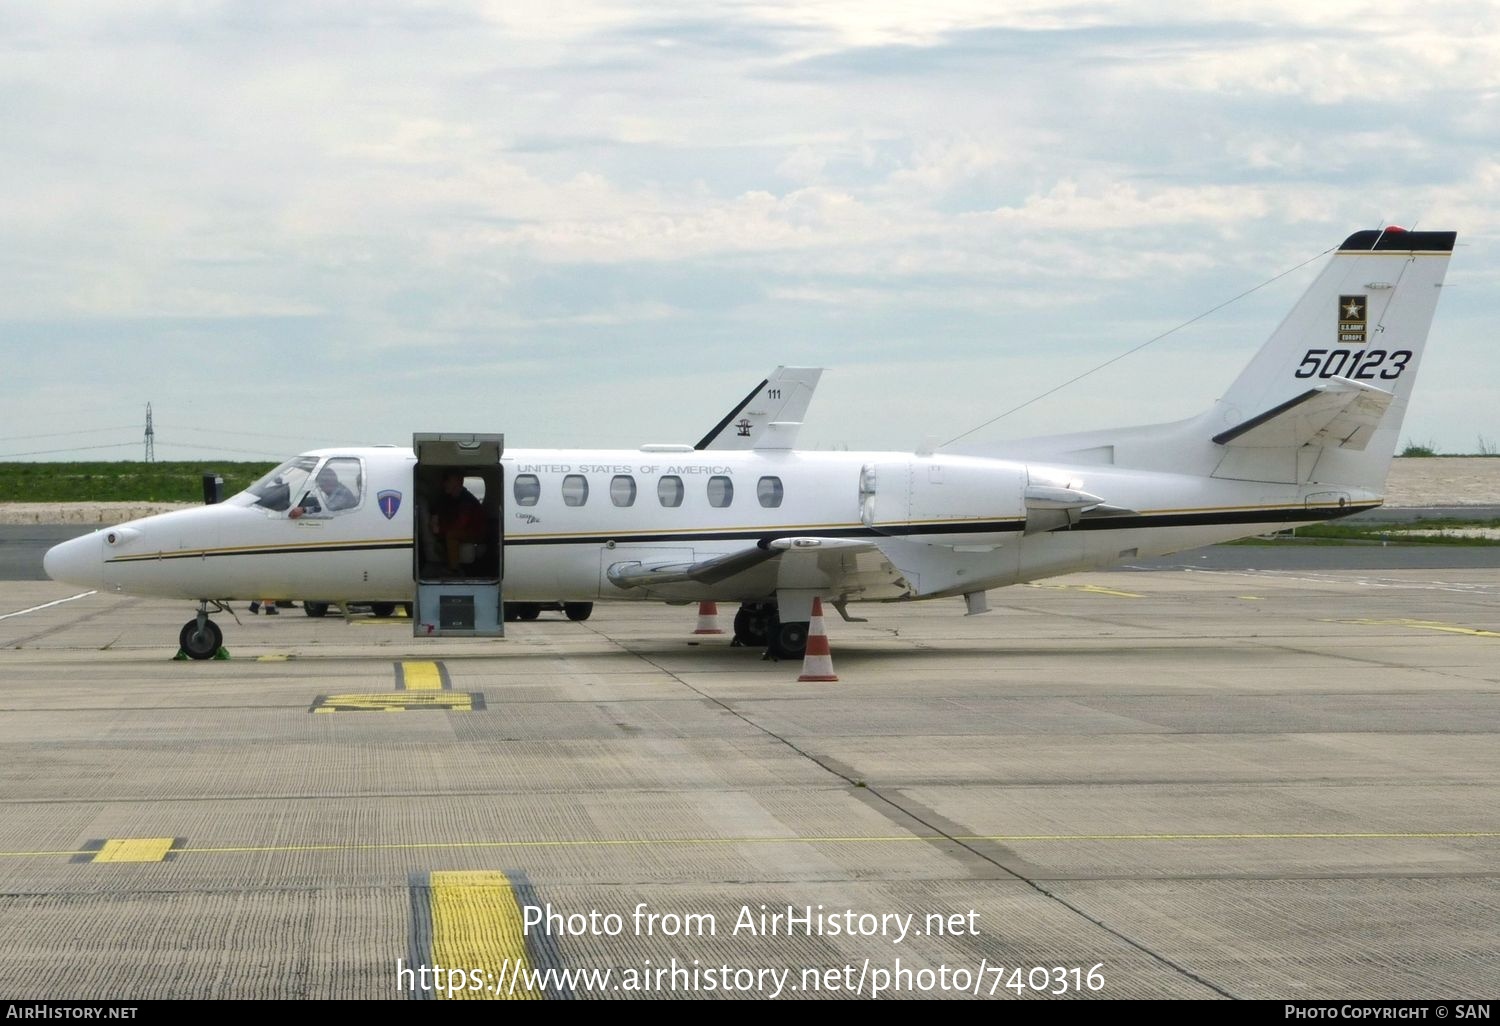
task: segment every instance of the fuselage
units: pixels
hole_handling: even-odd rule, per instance
[[[975,592],[1323,520],[1379,505],[1377,496],[1314,486],[1237,481],[1122,468],[889,452],[753,451],[733,452],[669,451],[643,450],[510,450],[503,455],[504,496],[495,504],[503,537],[503,585],[506,601],[597,600],[756,601],[794,585],[834,599],[888,601]],[[423,545],[424,508],[413,490],[414,455],[406,448],[326,449],[304,455],[307,471],[335,460],[357,492],[357,504],[334,514],[297,516],[263,505],[248,491],[221,503],[131,521],[57,546],[45,558],[53,579],[125,594],[192,599],[402,600],[413,592],[413,551]],[[621,567],[693,564],[787,538],[869,541],[864,548],[832,549],[801,569],[790,585],[784,560],[769,560],[722,580],[622,588],[610,575]],[[1093,495],[1108,505],[1072,503],[1069,494]]]

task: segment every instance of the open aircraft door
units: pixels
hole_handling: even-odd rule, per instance
[[[417,500],[414,518],[413,563],[416,597],[413,621],[415,636],[504,636],[502,595],[503,563],[503,434],[416,433],[412,437],[416,458],[413,487]]]

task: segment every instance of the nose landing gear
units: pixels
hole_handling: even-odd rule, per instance
[[[200,601],[197,617],[184,624],[179,636],[179,651],[175,659],[189,658],[196,660],[227,659],[229,654],[222,648],[223,634],[219,626],[208,617],[209,601]],[[215,601],[214,606],[221,611],[226,607]]]

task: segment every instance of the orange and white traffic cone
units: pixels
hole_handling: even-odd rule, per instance
[[[802,673],[798,678],[798,682],[829,682],[838,681],[838,677],[834,672],[831,657],[831,652],[824,624],[820,598],[815,597],[809,625],[809,631]]]
[[[700,602],[697,627],[694,631],[694,635],[717,635],[725,633],[719,626],[717,604],[713,601]]]

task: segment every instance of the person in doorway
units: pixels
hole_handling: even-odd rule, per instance
[[[442,480],[442,492],[432,503],[429,519],[429,527],[442,546],[448,572],[452,574],[461,573],[462,545],[483,542],[486,536],[486,516],[482,504],[464,485],[464,477],[461,471],[451,470],[444,473]]]

